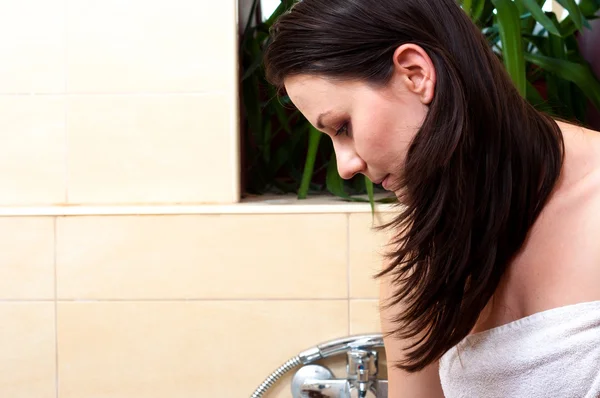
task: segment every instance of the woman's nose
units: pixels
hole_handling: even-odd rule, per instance
[[[336,150],[336,157],[338,172],[340,176],[344,179],[349,179],[366,169],[366,163],[352,150],[347,149],[345,150]]]

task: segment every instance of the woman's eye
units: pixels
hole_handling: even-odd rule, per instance
[[[344,123],[340,128],[336,130],[336,132],[335,136],[340,136],[338,135],[342,134],[348,135],[348,123]]]

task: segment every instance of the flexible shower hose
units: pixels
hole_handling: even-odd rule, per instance
[[[272,385],[285,374],[296,367],[302,364],[302,362],[299,356],[295,356],[295,357],[289,360],[282,365],[269,376],[265,380],[256,390],[251,396],[251,398],[261,398]]]
[[[383,347],[383,339],[381,333],[369,334],[350,336],[329,341],[304,351],[287,361],[271,374],[255,391],[250,398],[261,398],[275,382],[288,372],[298,366],[310,364],[317,360],[341,353],[351,349],[363,347]]]

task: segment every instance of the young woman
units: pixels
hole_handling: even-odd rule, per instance
[[[340,175],[347,179],[360,172],[397,195],[402,207],[396,219],[388,226],[396,232],[381,278],[382,321],[388,365],[389,397],[600,397],[600,133],[559,121],[537,111],[521,97],[482,34],[454,0],[302,0],[275,23],[265,60],[268,79],[286,93],[306,118],[333,141]]]

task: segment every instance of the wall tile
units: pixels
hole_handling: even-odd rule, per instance
[[[0,69],[0,94],[30,93],[65,93],[65,0],[20,0],[18,1],[0,1]]]
[[[59,298],[115,299],[152,298],[347,298],[346,234],[346,214],[309,214],[279,215],[225,215],[89,217],[66,217],[57,219],[57,285]]]
[[[22,218],[4,217],[0,219],[0,299],[54,299],[54,219],[49,217]]]
[[[334,301],[289,301],[153,302],[60,302],[58,310],[59,398],[121,398],[140,397],[149,398],[206,396],[211,397],[248,397],[267,376],[284,362],[300,352],[321,342],[347,335],[347,300]],[[290,397],[288,377],[275,387],[268,398]]]
[[[2,359],[0,363],[0,389],[2,397],[19,398],[56,398],[56,369],[54,303],[18,302],[0,302],[0,352],[2,352]]]
[[[51,96],[0,96],[0,140],[3,144],[0,148],[0,205],[52,205],[65,203],[65,106],[63,98]]]
[[[130,0],[125,3],[120,0],[67,0],[68,80],[68,89],[70,93],[111,92],[182,92],[217,91],[234,92],[237,79],[237,48],[235,0],[228,0],[208,3],[204,1],[186,0]]]
[[[381,333],[380,317],[379,312],[379,300],[350,300],[350,334],[360,334]]]
[[[374,231],[373,226],[380,225],[385,222],[390,221],[394,215],[393,213],[377,213],[374,221],[370,213],[352,213],[349,219],[349,246],[350,278],[350,298],[379,298],[378,280],[373,279],[373,275],[382,269],[383,259],[383,254],[386,249],[386,245],[391,235],[389,231]]]
[[[231,116],[231,104],[225,95],[158,95],[154,96],[76,96],[69,98],[68,108],[69,182],[69,203],[74,204],[127,204],[232,203],[238,200],[238,156],[232,149],[237,136],[237,129]]]

